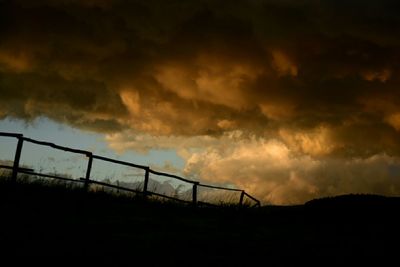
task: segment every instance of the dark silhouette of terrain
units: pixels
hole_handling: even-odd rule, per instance
[[[298,206],[266,206],[254,209],[235,206],[218,208],[206,207],[195,208],[170,202],[149,201],[142,198],[120,197],[102,192],[86,193],[77,188],[39,183],[20,183],[13,185],[2,179],[0,183],[0,241],[3,246],[1,253],[3,262],[13,261],[9,266],[25,263],[30,264],[74,265],[143,266],[353,266],[371,265],[384,266],[397,259],[397,250],[400,236],[399,215],[400,199],[369,195],[350,195],[314,200]]]

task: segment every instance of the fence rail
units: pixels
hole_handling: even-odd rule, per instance
[[[58,145],[48,142],[41,141],[25,137],[21,134],[17,133],[0,132],[0,136],[7,137],[17,138],[18,142],[16,148],[13,166],[0,165],[0,168],[12,170],[12,181],[16,182],[18,173],[22,173],[30,175],[35,175],[41,177],[50,178],[79,183],[83,183],[85,190],[89,190],[90,184],[95,184],[124,191],[151,196],[151,195],[186,203],[191,203],[195,206],[202,205],[208,205],[215,206],[215,204],[197,200],[198,196],[198,186],[219,190],[223,190],[241,192],[238,205],[243,205],[244,197],[246,196],[255,203],[251,206],[256,207],[260,207],[260,201],[243,190],[203,184],[197,181],[187,179],[179,176],[150,169],[150,167],[136,164],[130,162],[122,161],[110,158],[92,154],[92,152]],[[36,173],[33,169],[20,167],[19,166],[20,159],[24,141],[68,152],[85,155],[88,159],[88,163],[85,178],[73,179],[50,174]],[[138,169],[145,170],[143,188],[142,191],[111,184],[90,179],[93,159],[105,161]],[[151,191],[148,190],[149,174],[152,174],[172,178],[187,183],[192,184],[192,201],[185,200]]]

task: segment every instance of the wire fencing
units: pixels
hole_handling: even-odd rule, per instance
[[[253,207],[260,207],[260,201],[243,190],[239,189],[222,187],[204,184],[172,174],[156,171],[147,166],[96,155],[88,151],[61,146],[53,143],[41,141],[25,137],[21,134],[13,133],[0,132],[0,136],[13,138],[17,139],[14,158],[11,164],[0,164],[0,169],[7,169],[11,171],[11,180],[16,183],[18,173],[61,180],[68,182],[80,183],[86,191],[99,189],[104,190],[129,193],[140,194],[147,197],[168,199],[181,202],[194,204],[194,206],[203,205],[233,204],[246,205]],[[27,143],[54,149],[72,154],[81,155],[75,159],[79,159],[79,165],[85,166],[81,172],[83,177],[76,178],[66,175],[60,176],[56,169],[52,172],[38,172],[31,168],[20,165],[21,156],[23,148],[23,145]],[[93,171],[93,168],[101,165],[109,165],[118,166],[122,170],[118,173],[101,178],[105,171],[113,168],[109,167],[103,167],[103,172]],[[119,180],[115,180],[115,177],[128,176],[132,182],[124,182]]]

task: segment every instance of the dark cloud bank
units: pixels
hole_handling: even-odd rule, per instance
[[[397,167],[400,150],[400,92],[399,88],[400,34],[399,1],[255,1],[95,1],[43,1],[0,1],[0,118],[13,117],[30,121],[40,115],[82,129],[106,133],[111,147],[121,150],[128,149],[171,148],[178,149],[187,162],[185,172],[206,180],[235,183],[255,192],[266,201],[278,203],[297,203],[316,196],[355,192],[400,194],[400,174]]]

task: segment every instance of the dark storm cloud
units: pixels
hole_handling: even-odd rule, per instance
[[[195,136],[200,135],[220,135],[227,131],[238,130],[267,138],[277,138],[289,144],[299,152],[313,155],[366,156],[381,152],[398,155],[400,148],[399,136],[400,122],[398,79],[400,52],[399,32],[400,19],[396,12],[399,4],[395,1],[194,1],[49,1],[0,1],[0,80],[1,100],[0,115],[30,119],[41,115],[82,128],[105,132],[118,132],[124,129],[159,135]],[[305,143],[303,136],[312,135],[322,128],[328,132],[325,142],[330,149],[313,150]]]
[[[300,203],[314,197],[356,192],[399,195],[400,115],[400,65],[400,29],[399,2],[390,0],[376,1],[296,0],[182,1],[72,0],[0,1],[0,118],[11,117],[29,120],[42,116],[83,129],[106,133],[106,140],[113,149],[120,151],[131,149],[144,152],[153,149],[175,149],[185,162],[184,174],[209,182],[232,183],[256,195],[265,202],[280,203]]]

